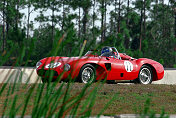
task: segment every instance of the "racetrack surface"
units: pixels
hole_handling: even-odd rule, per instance
[[[8,67],[8,66],[6,67],[2,66],[4,67],[0,67],[0,83],[2,83],[6,82],[9,77],[11,78],[9,82],[12,83],[14,83],[16,81],[16,77],[18,81],[20,79],[18,78],[23,78],[19,81],[21,81],[21,83],[25,83],[28,82],[29,84],[32,83],[41,83],[41,81],[36,72],[35,68],[31,67]],[[153,84],[158,84],[175,85],[176,83],[176,69],[174,68],[166,68],[165,71],[164,78],[161,80],[153,82]],[[22,77],[21,77],[21,73],[22,73]]]

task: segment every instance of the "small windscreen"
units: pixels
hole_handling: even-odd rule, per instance
[[[93,51],[88,51],[85,55],[85,56],[93,53]]]

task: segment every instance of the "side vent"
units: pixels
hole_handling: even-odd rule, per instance
[[[124,75],[124,73],[121,73],[120,76],[123,77]]]
[[[112,70],[111,69],[111,63],[105,63],[105,66],[108,71]]]

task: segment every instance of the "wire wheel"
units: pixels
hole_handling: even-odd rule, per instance
[[[152,72],[150,68],[151,67],[146,66],[142,66],[142,67],[139,73],[139,82],[142,84],[150,84],[152,81]]]
[[[80,72],[81,76],[81,82],[84,83],[90,83],[94,81],[95,79],[95,74],[94,67],[91,65],[87,65],[83,66],[83,68],[81,70],[81,74]]]

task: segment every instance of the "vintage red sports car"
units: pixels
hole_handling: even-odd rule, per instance
[[[153,60],[145,58],[136,59],[129,56],[123,53],[118,53],[117,49],[114,47],[110,47],[106,46],[101,50],[99,55],[94,53],[94,51],[89,51],[82,57],[51,57],[45,58],[39,61],[36,65],[37,74],[42,77],[42,82],[47,82],[49,77],[51,77],[46,73],[51,72],[52,72],[53,76],[52,75],[52,80],[56,80],[60,78],[63,79],[61,80],[70,78],[79,80],[81,82],[86,83],[91,82],[96,80],[100,80],[104,79],[112,81],[117,80],[133,80],[138,83],[145,84],[149,84],[153,82],[151,81],[156,81],[162,79],[164,75],[164,70],[163,66],[159,63]]]

